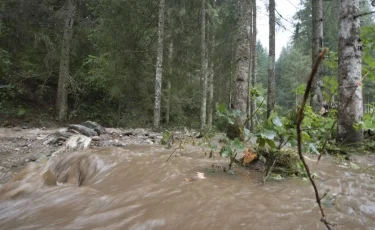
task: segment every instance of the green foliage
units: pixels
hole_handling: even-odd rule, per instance
[[[8,73],[11,66],[10,53],[5,50],[0,48],[0,82],[4,75],[6,75]]]
[[[162,134],[161,144],[164,145],[168,145],[169,149],[173,143],[174,135],[173,137],[173,132],[168,130],[165,130]]]
[[[282,108],[277,111],[281,114],[286,116],[285,111],[289,111],[291,109],[296,108],[296,105],[300,103],[301,99],[301,95],[303,94],[306,83],[306,79],[309,74],[311,70],[311,59],[309,55],[304,54],[301,50],[294,46],[287,46],[289,47],[284,47],[277,62],[275,67],[276,79],[277,100],[277,104]]]
[[[244,143],[237,138],[235,139],[227,142],[227,143],[220,151],[220,155],[227,158],[234,158],[236,154],[242,152],[245,148],[246,147]]]
[[[241,114],[241,111],[237,110],[230,109],[230,110],[224,105],[226,104],[216,104],[216,114],[219,118],[223,118],[227,123],[232,124],[236,121],[236,119],[240,118]]]

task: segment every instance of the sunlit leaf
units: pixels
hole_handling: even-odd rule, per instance
[[[275,138],[276,134],[276,132],[269,130],[263,130],[261,133],[261,137],[265,139],[268,139],[273,140]]]
[[[273,118],[272,121],[275,126],[280,127],[282,126],[282,122],[278,116],[277,116]]]
[[[311,140],[311,139],[310,135],[306,132],[302,131],[301,134],[303,141],[307,141]]]

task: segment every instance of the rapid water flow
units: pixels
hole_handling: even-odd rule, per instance
[[[221,171],[211,172],[206,168],[227,165],[226,159],[207,159],[199,147],[190,147],[180,156],[173,156],[169,161],[165,162],[171,152],[160,146],[130,146],[123,148],[99,148],[73,153],[64,154],[41,164],[33,163],[0,188],[0,229],[109,229],[149,230],[155,229],[326,229],[320,221],[320,215],[310,183],[301,179],[288,179],[280,181],[270,180],[264,186],[259,182],[264,175],[260,172],[237,168],[235,176]],[[329,192],[323,202],[325,211],[330,222],[337,224],[333,229],[375,229],[375,171],[343,167],[339,160],[326,158],[315,168],[315,160],[308,160],[318,177],[316,180],[320,193]],[[197,177],[197,172],[203,172],[206,178],[202,179]]]

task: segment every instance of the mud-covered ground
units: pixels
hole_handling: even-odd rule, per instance
[[[60,132],[65,132],[67,128],[48,128],[50,129],[40,128],[15,127],[11,128],[0,128],[0,184],[3,184],[11,179],[12,175],[20,171],[30,162],[39,161],[46,158],[63,147],[64,143],[64,139],[60,140],[56,140],[56,134]],[[119,147],[131,144],[155,144],[159,143],[162,137],[160,133],[156,133],[145,129],[126,129],[106,128],[107,133],[103,134],[99,137],[95,137],[91,143],[91,147],[106,146],[117,146]]]

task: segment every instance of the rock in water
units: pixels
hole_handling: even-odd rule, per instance
[[[77,134],[79,135],[74,135],[72,136],[66,141],[64,146],[60,149],[52,154],[52,157],[63,152],[71,151],[82,150],[87,148],[90,146],[92,139],[91,137],[83,136],[85,135],[81,135]]]
[[[80,125],[82,125],[86,127],[90,128],[94,130],[98,133],[99,137],[102,134],[106,133],[106,132],[105,128],[101,126],[101,125],[96,122],[88,121],[85,122]]]
[[[72,124],[74,125],[69,125],[68,130],[70,131],[72,130],[80,133],[81,134],[82,134],[88,137],[97,136],[98,136],[98,134],[94,129],[86,127],[87,126]]]
[[[66,141],[65,146],[69,149],[76,150],[80,150],[85,149],[89,147],[92,140],[90,137],[88,137],[81,135],[73,135]]]

